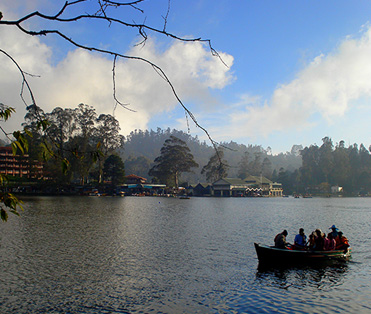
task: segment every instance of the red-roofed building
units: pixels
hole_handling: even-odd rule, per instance
[[[147,180],[148,179],[132,174],[131,175],[125,176],[125,184],[145,184]]]

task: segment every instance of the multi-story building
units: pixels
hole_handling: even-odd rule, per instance
[[[18,177],[37,178],[43,178],[43,163],[36,161],[30,161],[28,154],[22,155],[13,155],[12,147],[0,147],[0,173],[6,175]]]

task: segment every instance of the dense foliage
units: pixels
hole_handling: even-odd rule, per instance
[[[104,165],[103,171],[105,179],[110,181],[113,186],[119,185],[124,183],[125,179],[125,176],[124,163],[120,157],[114,154],[112,155],[111,155],[105,160]]]
[[[59,184],[69,183],[74,182],[84,184],[89,180],[93,178],[100,183],[103,181],[103,165],[106,158],[118,148],[122,146],[124,137],[119,134],[120,129],[118,121],[112,116],[103,114],[98,116],[94,108],[84,104],[80,104],[77,108],[73,109],[68,108],[64,109],[58,107],[54,109],[49,113],[45,113],[40,109],[34,110],[30,107],[25,117],[24,127],[31,131],[33,136],[28,139],[30,143],[30,149],[29,154],[31,159],[47,159],[44,170],[48,177]],[[46,122],[45,127],[40,130],[39,123],[40,119]],[[56,159],[61,159],[65,162],[63,167],[56,163]]]
[[[322,194],[331,193],[331,187],[336,186],[343,187],[344,193],[350,195],[365,194],[371,191],[371,157],[370,152],[362,143],[359,147],[355,144],[345,147],[344,141],[341,141],[334,146],[331,138],[324,137],[322,146],[312,145],[301,150],[301,154],[303,162],[302,166],[299,170],[291,171],[282,168],[275,175],[275,179],[283,184],[286,193],[295,192],[306,193]]]

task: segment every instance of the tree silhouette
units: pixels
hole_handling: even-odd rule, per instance
[[[161,150],[161,155],[154,160],[155,165],[149,170],[149,175],[157,178],[166,182],[172,182],[177,190],[179,183],[179,176],[184,172],[190,172],[191,168],[198,167],[198,164],[194,160],[194,158],[185,142],[174,136],[172,136],[166,140]]]
[[[210,158],[209,162],[202,168],[201,173],[201,174],[205,174],[207,182],[214,182],[222,178],[223,178],[227,177],[228,173],[228,168],[229,168],[228,164],[226,160],[222,160],[221,164],[219,159],[224,157],[224,151],[222,148],[218,148],[218,151],[212,156]]]

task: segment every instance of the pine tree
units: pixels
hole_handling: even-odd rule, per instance
[[[198,167],[198,164],[194,160],[194,158],[187,145],[186,142],[174,136],[170,136],[165,142],[161,149],[160,154],[154,161],[155,165],[149,170],[149,175],[154,177],[161,181],[174,184],[175,188],[177,189],[179,185],[179,176],[184,172],[190,172],[192,168]]]

